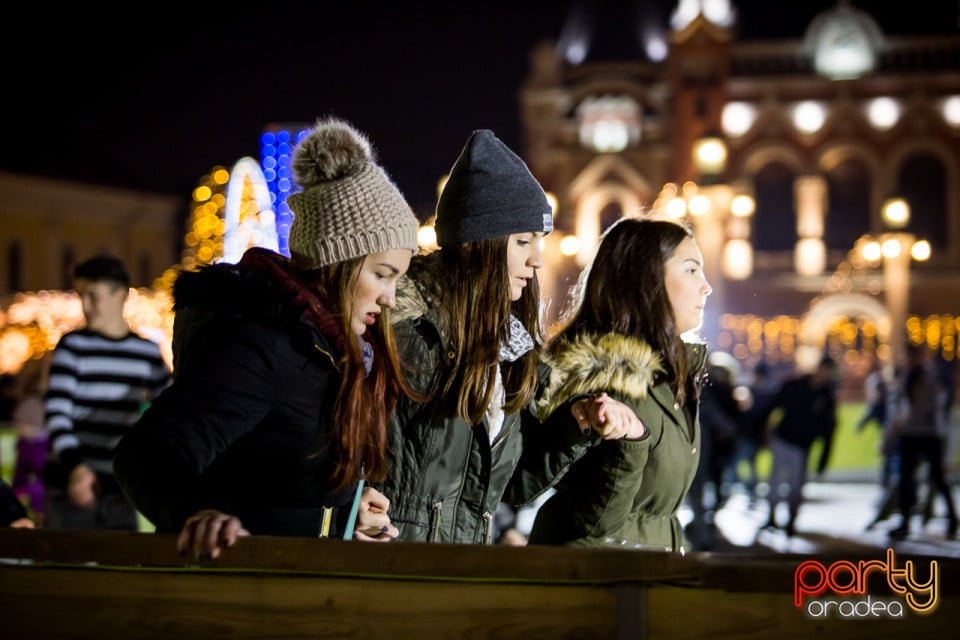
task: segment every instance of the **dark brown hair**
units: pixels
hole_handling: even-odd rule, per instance
[[[492,399],[500,346],[509,340],[509,317],[511,313],[518,318],[538,346],[540,342],[540,297],[539,284],[535,273],[517,301],[511,301],[507,257],[508,236],[445,247],[430,257],[438,261],[433,272],[442,279],[441,324],[454,343],[452,371],[441,392],[456,408],[457,415],[474,425],[480,423]],[[538,349],[534,348],[515,361],[500,363],[506,399],[504,406],[505,413],[516,413],[531,400],[536,390]]]
[[[667,370],[668,380],[681,404],[685,404],[688,394],[696,395],[695,372],[691,372],[686,349],[679,333],[665,284],[665,263],[684,239],[693,237],[691,230],[672,222],[646,219],[623,218],[609,227],[603,236],[593,261],[585,268],[571,294],[571,307],[565,312],[557,338],[582,334],[596,335],[615,332],[644,340],[662,356]]]

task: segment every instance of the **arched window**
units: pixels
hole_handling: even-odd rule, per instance
[[[611,201],[606,204],[601,210],[599,214],[600,232],[602,234],[615,222],[621,218],[623,213],[619,202]]]
[[[946,171],[940,159],[931,153],[920,152],[906,158],[900,168],[897,183],[897,192],[891,195],[905,198],[910,206],[911,212],[910,221],[907,228],[919,238],[927,239],[933,247],[943,249],[949,246],[949,237],[947,229],[946,200]]]
[[[827,176],[828,188],[828,201],[825,225],[825,244],[828,249],[850,250],[860,236],[871,228],[870,195],[870,177],[866,167],[861,161],[849,159],[838,164]]]
[[[754,248],[759,251],[792,251],[797,241],[796,216],[793,187],[795,180],[795,174],[784,163],[772,162],[758,172],[755,178],[755,199],[756,205],[752,235]]]

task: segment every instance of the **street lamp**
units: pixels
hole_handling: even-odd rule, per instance
[[[912,233],[902,231],[909,223],[911,211],[908,204],[903,198],[893,198],[885,201],[881,210],[883,222],[888,230],[876,236],[866,235],[861,245],[862,257],[870,263],[882,263],[886,307],[891,319],[889,338],[890,355],[894,363],[899,362],[904,352],[905,332],[904,328],[909,304],[910,280],[910,265],[912,260],[925,261],[930,257],[931,249],[927,240],[917,240]]]

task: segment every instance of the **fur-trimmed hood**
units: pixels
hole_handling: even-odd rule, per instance
[[[392,322],[399,322],[419,317],[429,312],[429,307],[417,285],[408,273],[398,280],[396,295],[396,306],[391,312]]]
[[[647,398],[658,377],[666,372],[660,355],[644,341],[617,333],[578,336],[572,341],[560,340],[545,357],[545,361],[551,368],[549,383],[537,404],[540,417],[547,416],[558,406],[575,395],[611,391],[635,399]]]
[[[390,312],[393,324],[425,317],[434,327],[446,343],[446,337],[441,324],[439,312],[440,302],[439,287],[437,283],[441,281],[437,276],[439,260],[432,254],[415,256],[407,273],[397,282],[396,307]]]

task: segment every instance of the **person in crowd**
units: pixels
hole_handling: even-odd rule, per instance
[[[43,477],[49,444],[44,419],[44,398],[49,360],[48,356],[41,358],[28,360],[23,366],[17,376],[17,399],[12,414],[12,421],[16,437],[15,449],[16,456],[11,485],[14,492],[26,504],[32,520],[39,526],[43,526],[45,488],[43,482]]]
[[[898,494],[900,466],[899,443],[892,426],[893,418],[901,394],[902,372],[901,366],[897,365],[884,375],[882,394],[885,406],[881,409],[871,408],[871,404],[877,402],[878,382],[871,382],[869,374],[865,382],[867,405],[857,424],[857,433],[865,428],[868,423],[882,417],[882,422],[878,422],[881,432],[879,448],[881,463],[879,482],[881,495],[878,501],[876,514],[866,526],[865,531],[869,531],[898,512]],[[870,418],[871,413],[876,417]]]
[[[757,469],[757,459],[760,452],[767,446],[768,438],[767,422],[770,412],[768,407],[779,390],[779,385],[769,365],[761,360],[754,368],[752,380],[747,388],[747,393],[742,405],[742,411],[736,449],[731,467],[732,480],[739,481],[739,468],[742,462],[746,467],[746,476],[741,482],[752,506],[756,504],[759,477]]]
[[[608,228],[590,265],[583,271],[561,329],[547,344],[546,359],[551,368],[550,382],[537,401],[541,417],[547,419],[564,403],[581,394],[604,393],[628,404],[640,421],[623,439],[596,442],[558,481],[554,495],[538,510],[529,538],[529,544],[648,549],[682,552],[690,549],[677,515],[700,463],[701,432],[698,420],[698,402],[705,372],[706,345],[696,340],[694,332],[701,326],[706,302],[712,290],[703,270],[703,257],[690,229],[672,221],[622,218]]]
[[[942,464],[944,477],[948,478],[954,463],[958,432],[960,425],[955,417],[957,358],[947,359],[942,352],[934,359],[937,376],[942,391],[941,400],[941,416],[938,423],[938,429],[942,442]],[[935,491],[929,491],[924,514],[927,521],[933,516],[933,502],[930,498],[935,495]]]
[[[958,521],[951,489],[944,475],[943,453],[944,439],[942,429],[944,391],[926,355],[924,346],[911,343],[906,347],[906,359],[899,387],[899,393],[892,408],[891,435],[896,438],[900,459],[897,493],[901,523],[887,534],[894,540],[902,540],[910,535],[910,520],[916,500],[916,476],[919,465],[925,460],[928,464],[929,488],[943,497],[946,503],[948,522],[946,532],[947,538],[953,538],[957,533]]]
[[[35,522],[29,515],[25,506],[14,492],[11,486],[4,479],[0,478],[0,526],[8,526],[14,528],[35,528]]]
[[[699,465],[688,493],[688,502],[694,516],[686,527],[687,538],[698,551],[712,549],[715,535],[714,515],[723,505],[729,496],[730,487],[728,471],[732,465],[743,413],[734,392],[736,380],[733,357],[725,352],[712,352],[708,358],[707,375],[700,397],[701,451]]]
[[[242,535],[337,537],[387,541],[398,535],[388,516],[389,502],[374,489],[364,486],[358,514],[353,507],[361,482],[381,480],[387,472],[387,420],[399,396],[406,392],[390,321],[397,284],[417,250],[418,222],[406,200],[379,164],[368,138],[347,121],[332,117],[320,119],[296,147],[292,168],[302,190],[287,197],[293,218],[288,239],[290,258],[259,246],[247,249],[237,264],[220,263],[180,274],[174,285],[174,381],[125,435],[114,455],[114,468],[123,489],[159,532],[178,532],[179,551],[215,558]]]
[[[875,362],[865,379],[864,383],[865,405],[864,410],[856,424],[856,431],[861,433],[868,424],[876,424],[882,431],[885,427],[888,404],[888,383],[882,366]]]
[[[44,468],[45,502],[44,526],[53,528],[138,530],[139,519],[135,508],[124,496],[113,473],[112,457],[115,446],[139,416],[144,405],[150,402],[170,383],[171,375],[158,344],[132,331],[124,316],[124,307],[130,289],[130,278],[123,262],[114,256],[98,255],[78,264],[73,272],[73,283],[82,305],[86,326],[62,335],[52,354],[44,405],[49,450]]]
[[[824,354],[813,371],[797,376],[785,382],[767,408],[764,423],[775,410],[781,410],[780,420],[773,424],[769,447],[773,457],[768,492],[769,516],[763,528],[778,528],[777,511],[779,504],[785,500],[788,507],[788,519],[782,530],[791,538],[796,532],[796,522],[803,499],[803,488],[807,481],[809,453],[815,441],[820,440],[822,444],[821,454],[816,468],[818,475],[823,473],[828,463],[837,419],[836,386],[837,364],[828,354]]]
[[[387,479],[379,486],[390,501],[392,518],[405,542],[493,543],[494,515],[502,497],[511,504],[525,504],[546,488],[565,459],[583,452],[581,423],[611,437],[620,437],[636,418],[623,405],[601,395],[579,398],[551,425],[542,425],[529,409],[541,376],[538,359],[540,340],[540,302],[537,272],[543,263],[540,241],[552,228],[552,211],[545,194],[523,161],[488,128],[472,132],[453,166],[438,201],[435,227],[439,249],[414,259],[409,272],[399,285],[395,327],[402,360],[409,368],[409,382],[423,400],[401,398],[390,424],[391,452]]]

